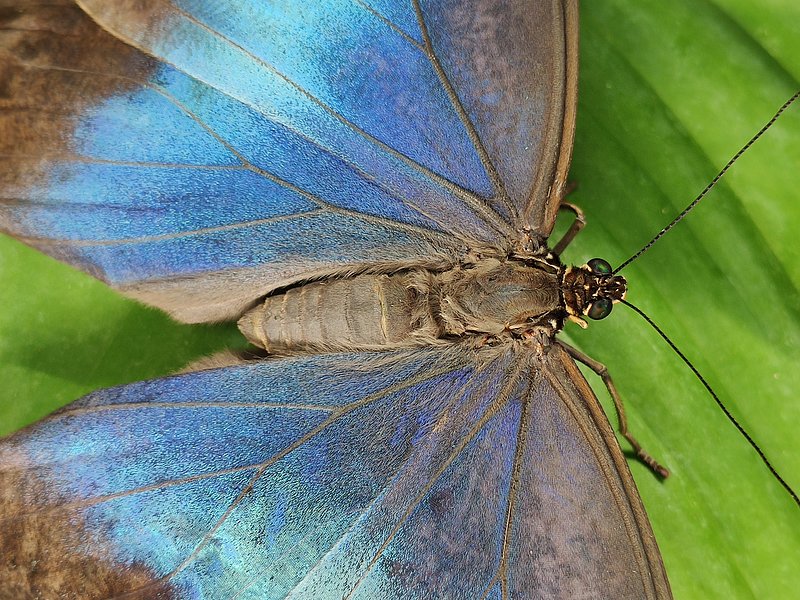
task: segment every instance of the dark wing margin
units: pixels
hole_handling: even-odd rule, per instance
[[[572,155],[577,111],[579,55],[579,33],[578,0],[562,0],[564,11],[564,56],[563,89],[559,95],[563,101],[560,137],[555,152],[558,158],[551,176],[549,172],[538,179],[534,191],[529,197],[523,217],[523,222],[534,231],[545,237],[549,236],[554,226],[559,206],[564,198]],[[558,98],[553,97],[554,104],[558,102]],[[559,135],[556,130],[552,135]]]
[[[618,529],[618,536],[605,545],[599,540],[587,539],[592,555],[606,564],[604,587],[614,591],[603,596],[618,598],[622,597],[664,599],[672,598],[670,587],[654,535],[631,474],[613,431],[596,397],[572,358],[558,345],[553,345],[548,354],[543,372],[545,385],[541,389],[542,397],[554,396],[560,399],[564,411],[552,425],[557,428],[559,422],[569,422],[570,416],[576,427],[572,435],[584,448],[583,456],[576,455],[570,462],[569,440],[562,437],[558,438],[559,448],[554,451],[556,455],[561,454],[565,459],[561,469],[576,485],[576,492],[571,503],[578,521],[582,513],[586,517],[580,527],[590,522],[593,527]],[[538,422],[528,433],[543,426],[547,419],[539,413]],[[569,521],[568,515],[561,516]],[[637,591],[636,582],[641,586]]]
[[[96,392],[38,424],[0,442],[0,595],[15,597],[183,597],[407,599],[420,600],[445,592],[454,598],[669,598],[658,552],[622,455],[598,406],[573,365],[557,347],[542,359],[521,346],[475,349],[457,346],[444,349],[288,358],[208,370]]]
[[[547,238],[554,224],[557,210],[562,198],[571,158],[577,101],[578,47],[578,0],[513,1],[500,3],[489,0],[419,0],[420,21],[427,30],[426,41],[439,66],[445,87],[452,90],[457,111],[463,120],[496,191],[491,205],[510,222],[516,231],[527,226],[541,241]]]

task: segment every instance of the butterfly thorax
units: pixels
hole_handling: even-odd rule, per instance
[[[484,259],[469,268],[454,269],[438,276],[436,281],[434,306],[437,310],[444,336],[461,336],[473,334],[497,337],[522,337],[536,329],[545,329],[552,334],[562,326],[564,313],[560,285],[562,275],[560,267],[535,259]]]

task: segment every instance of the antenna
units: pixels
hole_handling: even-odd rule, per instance
[[[663,236],[687,215],[708,193],[724,175],[728,170],[739,158],[747,150],[769,129],[780,116],[800,95],[800,91],[797,91],[780,107],[769,121],[735,154],[697,197],[677,216],[636,253],[625,261],[614,270],[612,274],[616,274],[644,253],[651,247]]]
[[[761,460],[777,480],[789,494],[796,504],[800,507],[800,499],[796,493],[778,473],[761,449],[722,402],[706,380],[697,369],[662,330],[658,327],[652,319],[636,306],[623,299],[619,301],[629,307],[646,321],[666,342],[670,347],[690,369],[707,390],[723,413],[756,452]]]
[[[686,364],[712,397],[720,409],[728,419],[756,452],[760,459],[797,505],[800,506],[800,499],[797,494],[778,473],[761,449],[722,402],[706,380],[697,369],[660,328],[644,312],[634,305],[624,299],[620,301],[630,308],[646,321],[661,337],[682,361]],[[616,274],[639,257],[651,247],[663,236],[687,215],[708,193],[725,174],[729,169],[775,122],[786,109],[800,97],[800,91],[797,91],[780,107],[772,117],[729,161],[693,201],[682,211],[665,227],[637,252],[615,269],[612,274]]]

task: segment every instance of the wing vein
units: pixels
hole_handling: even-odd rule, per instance
[[[76,247],[93,247],[114,246],[147,243],[176,239],[224,231],[228,231],[293,220],[324,212],[324,209],[318,208],[303,212],[224,225],[200,228],[167,234],[100,240],[58,239],[20,236],[15,234],[15,238],[24,243],[36,246],[40,248],[44,246],[59,246],[64,245]],[[72,206],[79,206],[79,204],[72,204]],[[38,203],[46,205],[48,203]]]
[[[107,502],[122,498],[133,496],[137,494],[169,488],[226,475],[261,468],[262,462],[224,469],[220,469],[210,472],[179,478],[161,481],[119,492],[109,493],[86,499],[49,506],[45,506],[22,512],[6,515],[0,519],[0,523],[20,517],[61,511],[94,506]],[[10,468],[5,471],[11,472]]]
[[[498,580],[501,587],[501,599],[506,600],[509,596],[507,573],[508,551],[511,531],[513,514],[519,489],[519,478],[522,462],[522,456],[525,448],[527,433],[525,426],[530,408],[530,391],[531,383],[529,379],[526,392],[522,398],[522,407],[520,413],[520,420],[516,436],[515,449],[506,505],[505,518],[499,563],[495,574],[488,584],[481,600],[485,600]]]
[[[281,72],[277,68],[220,33],[209,27],[181,9],[176,8],[177,12],[185,18],[245,55],[278,77],[355,133],[377,147],[457,196],[473,209],[484,221],[498,232],[508,235],[514,233],[509,224],[478,196],[436,173],[418,162],[370,134],[345,117],[307,90]],[[264,114],[254,106],[245,102],[249,106],[257,109],[259,113]],[[176,69],[181,70],[178,66],[173,65]],[[237,99],[240,103],[244,101]]]
[[[115,598],[123,598],[138,594],[174,577],[185,569],[194,560],[250,492],[267,469],[281,459],[304,444],[348,414],[359,408],[369,405],[391,394],[424,381],[452,371],[454,367],[450,365],[446,365],[434,371],[416,375],[344,406],[310,431],[260,465],[250,480],[228,507],[221,517],[209,529],[186,558],[173,570],[159,578],[120,595]]]
[[[298,410],[309,410],[325,412],[336,412],[339,408],[328,405],[306,404],[289,404],[268,402],[262,403],[208,402],[138,402],[131,403],[108,405],[93,407],[77,408],[53,414],[53,418],[67,416],[72,417],[77,415],[98,413],[110,410],[132,410],[154,408],[180,409],[185,408],[193,409],[202,408],[223,408],[227,409],[254,408]]]
[[[252,169],[245,165],[213,165],[170,163],[156,163],[144,161],[137,162],[85,157],[85,156],[74,155],[64,158],[56,154],[44,154],[31,155],[0,153],[0,158],[26,160],[38,163],[59,160],[63,163],[66,162],[115,166],[136,168],[173,169],[217,170],[222,171],[251,171]]]
[[[382,554],[414,511],[441,476],[470,442],[499,411],[505,405],[510,391],[516,384],[523,367],[523,363],[514,364],[514,371],[494,401],[486,409],[481,417],[460,441],[453,451],[447,457],[443,463],[429,479],[427,483],[411,501],[403,514],[379,548],[357,582],[343,600],[349,600],[358,588],[365,580],[367,575],[376,564]]]
[[[369,5],[363,0],[354,0],[366,10],[382,21],[387,25],[405,40],[417,49],[424,54],[425,52],[425,47],[403,30],[402,28],[387,17]]]
[[[419,0],[412,0],[417,16],[426,49],[427,56],[450,100],[452,105],[465,128],[472,144],[477,153],[496,192],[496,196],[506,209],[511,217],[512,222],[518,221],[519,215],[516,207],[510,200],[504,184],[491,159],[479,135],[453,85],[449,79],[434,49],[423,15]],[[485,207],[505,223],[502,217],[486,203]]]

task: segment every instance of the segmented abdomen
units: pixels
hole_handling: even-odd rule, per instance
[[[415,345],[412,334],[432,325],[432,318],[425,318],[429,313],[426,296],[421,296],[411,285],[411,281],[420,274],[405,273],[392,275],[361,275],[351,278],[309,283],[266,298],[263,303],[247,312],[239,321],[239,328],[250,341],[272,353],[282,353],[312,349],[378,349],[393,346]]]

